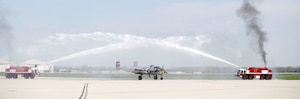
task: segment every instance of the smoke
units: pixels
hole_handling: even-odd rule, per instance
[[[246,24],[247,33],[247,37],[249,35],[251,35],[258,39],[257,40],[258,48],[260,56],[261,56],[265,66],[266,66],[267,63],[266,58],[266,54],[267,54],[264,48],[264,45],[267,39],[266,37],[267,33],[262,30],[260,24],[259,26],[259,21],[258,16],[260,13],[253,5],[252,6],[248,0],[244,0],[243,4],[237,11],[237,15],[243,19]]]
[[[4,4],[1,4],[1,0],[0,2],[0,44],[2,48],[0,48],[0,57],[8,58],[10,61],[11,59],[10,60],[11,56],[11,40],[13,37],[12,33],[11,32],[11,28],[9,24],[7,22],[5,17],[5,13],[1,6]]]

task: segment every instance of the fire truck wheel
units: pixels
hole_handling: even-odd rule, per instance
[[[270,75],[266,75],[266,79],[265,77],[266,80],[270,80]]]
[[[24,78],[27,79],[29,78],[29,74],[24,74]]]
[[[250,75],[246,75],[246,79],[250,79]]]
[[[246,76],[244,74],[242,77],[243,80],[246,80]]]
[[[14,79],[17,79],[19,77],[17,76],[19,75],[15,74],[13,76]]]
[[[260,81],[261,80],[265,79],[265,75],[261,75],[260,77]]]
[[[33,75],[32,73],[30,76],[30,79],[34,79],[35,77],[34,73]]]
[[[249,75],[249,79],[252,80],[254,77],[254,75]]]
[[[13,78],[13,75],[11,74],[9,74],[9,78]]]
[[[8,79],[12,78],[10,74],[7,74],[6,77]]]

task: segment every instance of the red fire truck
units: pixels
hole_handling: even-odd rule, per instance
[[[255,78],[259,78],[261,80],[271,80],[272,78],[272,70],[265,67],[264,68],[254,67],[249,67],[247,68],[243,68],[239,69],[239,70],[235,76],[239,77],[245,80],[249,79],[250,80],[254,79]]]
[[[29,79],[34,79],[36,75],[39,75],[39,71],[36,67],[24,66],[10,66],[10,67],[5,69],[5,75],[7,79],[13,78],[16,79],[18,78],[18,75],[20,75],[26,79],[31,78]]]

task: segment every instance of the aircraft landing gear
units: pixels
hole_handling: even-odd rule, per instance
[[[154,78],[154,80],[157,80],[158,79],[158,75],[155,75]],[[160,80],[163,80],[163,77],[161,76]]]
[[[140,75],[139,77],[138,75],[138,80],[142,80],[142,75]]]
[[[154,80],[157,80],[158,78],[156,74],[154,77]]]

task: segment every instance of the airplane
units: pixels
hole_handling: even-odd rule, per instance
[[[154,75],[154,80],[157,80],[158,79],[158,75],[159,75],[162,77],[159,79],[163,80],[163,76],[162,75],[166,73],[167,73],[166,69],[163,68],[163,66],[158,66],[150,65],[149,68],[135,68],[132,72],[132,73],[141,75],[139,77],[138,75],[138,80],[142,80],[142,75],[147,74],[148,74],[149,78],[151,76],[149,75]]]

